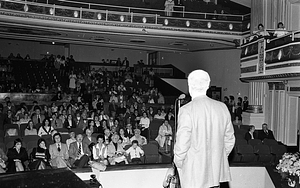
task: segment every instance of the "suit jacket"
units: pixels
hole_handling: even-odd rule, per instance
[[[3,109],[3,113],[6,113],[7,115],[7,111],[10,110],[11,110],[14,115],[16,113],[15,106],[11,106],[10,109],[8,106],[4,106]]]
[[[7,172],[16,172],[16,166],[14,161],[15,159],[19,159],[21,162],[25,170],[25,167],[24,162],[28,160],[28,156],[27,152],[25,148],[21,147],[20,152],[18,153],[15,148],[12,148],[8,149],[7,156],[8,160],[6,161],[8,162],[7,167]]]
[[[127,127],[124,131],[124,133],[125,137],[126,137],[130,138],[134,136],[134,133],[132,129],[130,130],[128,130]]]
[[[70,128],[68,127],[72,128],[76,128],[76,124],[72,119],[72,125],[70,125],[69,121],[66,119],[64,122],[63,127],[66,128]]]
[[[85,120],[82,118],[80,118],[79,122],[75,117],[74,121],[77,129],[78,128],[79,128],[83,130],[88,126],[88,120],[85,119]]]
[[[275,140],[273,133],[271,130],[268,130],[268,134],[263,131],[264,130],[259,130],[258,133],[258,139],[264,140],[265,139],[274,139]]]
[[[246,132],[245,135],[245,139],[248,141],[252,139],[251,134],[248,132]],[[253,135],[254,139],[257,139],[256,133],[254,131]]]
[[[76,156],[77,158],[78,150],[78,146],[77,142],[78,144],[77,140],[76,142],[71,143],[69,147],[69,155],[71,164],[73,164],[75,161]],[[91,152],[86,143],[82,143],[82,145],[83,153],[89,155],[87,156],[91,156]]]
[[[66,144],[62,143],[60,143],[61,150],[59,151],[61,152],[59,152],[56,144],[51,144],[49,147],[49,151],[51,159],[53,159],[57,157],[62,157],[64,159],[69,159],[68,149]]]
[[[34,125],[38,124],[38,119],[36,114],[35,113],[32,117],[32,120]],[[44,115],[40,114],[40,123],[42,123],[44,121],[45,117]]]
[[[96,144],[97,142],[96,138],[92,136],[90,141],[87,137],[86,135],[85,137],[84,137],[82,142],[89,146],[92,142],[93,143]]]
[[[178,169],[182,188],[205,187],[211,187],[218,186],[220,182],[226,182],[231,180],[229,163],[227,158],[234,146],[235,140],[234,132],[229,111],[224,103],[211,99],[206,96],[199,96],[192,99],[192,101],[180,108],[178,116],[178,127],[176,141],[174,148],[174,161]]]

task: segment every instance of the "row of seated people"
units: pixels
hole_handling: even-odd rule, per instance
[[[77,167],[81,168],[85,166],[89,163],[92,167],[95,165],[97,169],[100,165],[104,170],[106,165],[110,165],[134,163],[140,163],[144,162],[149,163],[155,163],[159,162],[159,157],[158,153],[159,145],[155,140],[147,144],[147,139],[140,135],[140,129],[135,129],[135,135],[130,139],[125,136],[125,131],[120,131],[120,134],[111,134],[106,132],[105,135],[99,134],[92,134],[91,130],[87,129],[84,135],[79,133],[75,136],[74,132],[69,132],[70,138],[63,143],[62,135],[66,133],[59,133],[56,131],[52,131],[53,137],[49,140],[36,136],[27,136],[23,138],[23,148],[22,145],[22,140],[18,138],[14,140],[11,146],[6,146],[8,149],[6,156],[4,147],[0,147],[0,162],[4,163],[4,165],[0,165],[6,167],[8,172],[14,172],[26,169],[25,162],[30,158],[28,167],[32,170],[51,168]],[[30,154],[28,159],[27,151]],[[37,147],[33,146],[37,143]]]

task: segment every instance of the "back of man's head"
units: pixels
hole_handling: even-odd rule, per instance
[[[195,70],[190,73],[188,77],[188,83],[190,95],[193,97],[195,97],[200,94],[205,95],[207,90],[209,87],[210,82],[210,78],[209,74],[205,71],[201,70]]]

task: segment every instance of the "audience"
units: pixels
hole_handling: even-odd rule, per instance
[[[24,133],[26,137],[26,135],[39,135],[37,133],[37,129],[35,128],[32,120],[29,121]]]
[[[165,145],[166,144],[170,145],[170,143],[167,143],[171,141],[172,136],[173,132],[172,134],[172,128],[168,122],[168,120],[164,120],[164,122],[159,128],[158,136],[157,136],[155,140],[156,140],[161,148],[163,148]]]
[[[66,144],[62,143],[61,142],[62,138],[60,134],[61,133],[55,133],[53,136],[54,144],[52,144],[49,146],[49,150],[51,158],[51,159],[50,163],[53,168],[63,168],[70,167],[69,160],[68,162],[69,156],[68,149]]]
[[[0,149],[0,173],[5,173],[6,172],[5,168],[6,170],[6,162],[8,159],[5,153],[1,147]]]
[[[262,126],[262,130],[258,131],[258,139],[262,140],[267,139],[273,139],[275,140],[274,136],[272,131],[268,129],[268,125],[265,123],[263,123]]]
[[[49,135],[50,135],[52,130],[54,130],[54,128],[52,127],[49,119],[44,119],[44,120],[41,127],[39,128],[38,132],[38,136]]]
[[[245,133],[245,139],[248,141],[252,139],[257,139],[256,136],[256,134],[254,134],[255,128],[255,126],[251,125],[249,127],[249,131]]]
[[[81,168],[88,164],[89,158],[91,156],[91,152],[87,144],[82,142],[83,141],[83,137],[82,134],[78,134],[76,137],[76,142],[71,143],[70,146],[69,151],[70,161],[71,165]]]
[[[15,172],[24,171],[26,167],[25,166],[24,162],[28,160],[28,155],[26,150],[23,146],[22,148],[22,140],[19,138],[18,138],[14,140],[14,144],[13,147],[8,149],[7,156],[8,160],[6,161],[8,162],[7,167],[7,172],[11,172],[9,173]]]
[[[37,147],[33,149],[33,150],[30,155],[30,162],[28,166],[30,169],[31,170],[39,170],[49,168],[51,168],[50,163],[50,155],[49,151],[46,147],[46,142],[44,139],[40,138],[37,143]]]
[[[131,161],[130,163],[134,164],[138,164],[142,163],[141,157],[144,155],[144,152],[140,146],[138,146],[138,142],[137,140],[133,140],[132,142],[132,146],[128,149],[126,150],[126,154],[130,156],[130,161]]]

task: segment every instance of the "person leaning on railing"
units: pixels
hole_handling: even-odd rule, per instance
[[[273,36],[280,37],[288,34],[290,32],[286,31],[286,28],[285,28],[283,23],[281,22],[279,22],[277,26],[277,30],[275,31]]]

